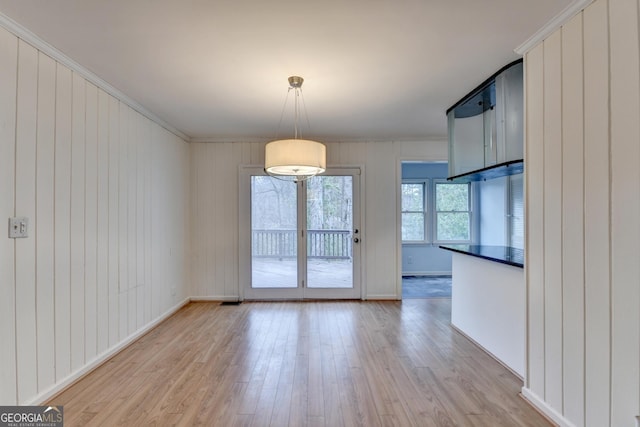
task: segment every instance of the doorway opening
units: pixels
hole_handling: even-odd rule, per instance
[[[470,240],[470,185],[457,186],[446,181],[448,174],[448,164],[444,162],[412,161],[401,161],[401,236],[402,298],[451,298],[451,253],[438,247],[440,243],[466,240]]]

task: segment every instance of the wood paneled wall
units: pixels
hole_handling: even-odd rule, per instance
[[[640,410],[640,248],[640,53],[638,38],[638,0],[597,0],[544,41],[526,54],[526,167],[528,322],[528,364],[524,394],[562,425],[634,427]]]
[[[22,404],[37,401],[176,306],[188,296],[189,204],[189,157],[186,143],[73,71],[0,27],[0,222],[17,215],[29,217],[29,238],[8,240],[6,233],[0,242],[0,405]]]
[[[239,200],[238,177],[240,165],[261,165],[264,161],[264,143],[190,143],[191,152],[192,232],[191,296],[195,298],[236,299],[241,295],[238,274],[238,208]],[[365,297],[371,299],[397,299],[398,272],[397,199],[400,182],[399,159],[447,160],[447,143],[445,139],[423,142],[371,142],[327,143],[327,162],[330,167],[343,165],[363,167],[363,178],[361,182],[362,206],[365,213],[362,238],[363,289]]]

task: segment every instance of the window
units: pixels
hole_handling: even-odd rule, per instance
[[[425,205],[426,197],[426,182],[410,182],[402,183],[402,241],[421,242],[426,241],[426,223],[425,219],[426,213]]]
[[[523,249],[524,247],[524,214],[523,191],[523,175],[521,174],[509,176],[509,205],[508,207],[509,245],[516,248]]]
[[[436,182],[435,187],[435,231],[436,241],[443,242],[467,242],[471,240],[471,234],[470,225],[471,221],[470,200],[470,183],[461,184],[444,182]]]
[[[401,218],[403,243],[469,243],[471,239],[471,185],[467,183],[462,184],[452,183],[438,179],[423,179],[421,180],[406,180],[402,182],[402,209]]]

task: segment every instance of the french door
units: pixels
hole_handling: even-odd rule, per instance
[[[254,168],[247,168],[241,175],[241,184],[248,191],[241,191],[241,217],[240,256],[241,260],[240,279],[244,286],[244,298],[249,299],[360,299],[360,243],[359,169],[336,169],[302,182],[294,183],[273,178]]]

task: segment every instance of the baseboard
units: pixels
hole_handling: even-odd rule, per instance
[[[551,422],[555,423],[560,427],[576,427],[575,425],[565,418],[558,412],[553,408],[551,407],[533,392],[524,386],[521,391],[522,397],[537,410],[543,415],[548,418]]]
[[[240,296],[195,296],[190,298],[190,302],[235,302],[240,301]]]
[[[399,299],[397,295],[393,294],[394,295],[384,294],[374,294],[372,295],[368,295],[362,300],[397,300]]]
[[[163,314],[116,345],[105,352],[97,356],[86,364],[80,369],[74,372],[49,388],[38,394],[31,399],[20,404],[23,405],[40,405],[44,403],[59,394],[72,385],[122,351],[134,342],[171,316],[191,301],[187,298],[168,310]]]
[[[453,272],[449,271],[427,271],[423,272],[419,271],[409,271],[407,272],[402,272],[402,276],[451,276]]]

